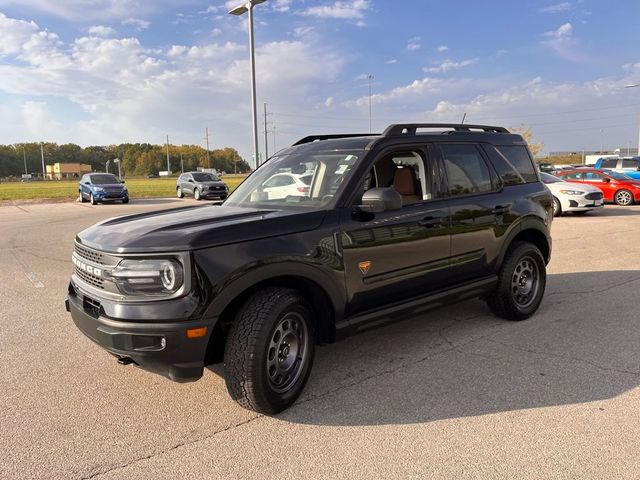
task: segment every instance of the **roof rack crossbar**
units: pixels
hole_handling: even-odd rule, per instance
[[[362,133],[364,134],[338,134],[316,135],[311,135],[303,138],[299,140],[292,145],[299,145],[309,143],[316,141],[344,138],[358,137],[371,136],[378,136],[381,134]]]
[[[386,128],[382,135],[386,137],[391,136],[396,136],[405,134],[414,135],[416,134],[417,129],[426,128],[447,128],[456,131],[468,132],[474,130],[481,130],[485,132],[502,133],[510,133],[507,129],[503,127],[484,125],[462,124],[434,123],[415,123],[413,124],[393,124]]]

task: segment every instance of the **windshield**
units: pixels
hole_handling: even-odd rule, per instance
[[[357,162],[364,155],[364,151],[334,152],[317,151],[300,153],[294,151],[288,154],[272,157],[241,184],[226,201],[224,205],[263,208],[294,206],[312,208],[323,208],[330,204],[337,196]]]
[[[192,175],[195,181],[200,182],[204,182],[217,181],[221,180],[217,176],[210,173],[193,173]]]
[[[632,180],[632,178],[624,174],[617,172],[611,171],[606,172],[606,174],[611,177],[618,180]]]
[[[541,173],[540,176],[543,182],[543,183],[548,184],[562,182],[562,180],[550,174],[546,173]]]
[[[114,175],[110,174],[98,174],[96,175],[91,175],[91,183],[97,185],[112,184],[116,184],[121,182]]]

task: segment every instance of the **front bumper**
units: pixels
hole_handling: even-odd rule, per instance
[[[213,322],[188,320],[182,321],[148,321],[147,319],[163,318],[164,302],[150,303],[137,308],[145,309],[145,320],[128,321],[105,316],[105,310],[97,300],[85,295],[71,284],[65,304],[75,324],[86,336],[119,359],[120,363],[134,363],[144,369],[164,376],[174,381],[185,382],[198,380],[203,374],[205,356],[210,335],[212,331]],[[207,327],[207,335],[197,338],[187,338],[187,329]]]
[[[95,192],[93,195],[95,200],[100,202],[107,201],[118,201],[125,200],[129,198],[128,192]]]
[[[576,195],[574,196],[564,196],[561,200],[561,205],[564,212],[578,211],[582,211],[600,208],[604,206],[604,198],[594,199],[589,199],[582,195]]]

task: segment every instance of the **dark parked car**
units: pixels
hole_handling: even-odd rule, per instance
[[[224,200],[229,195],[228,187],[218,176],[211,173],[199,172],[185,172],[178,178],[176,186],[176,194],[178,198],[182,198],[186,195],[192,195],[196,200],[200,200],[204,198],[215,198]]]
[[[120,201],[123,203],[129,203],[129,193],[127,188],[124,184],[125,182],[118,179],[115,175],[107,173],[90,173],[82,176],[79,185],[79,195],[82,202],[90,201],[94,205],[101,203],[113,201]]]
[[[552,195],[540,180],[525,140],[501,127],[462,125],[405,124],[389,126],[382,135],[323,135],[304,138],[265,162],[233,192],[223,205],[149,212],[102,222],[77,234],[73,259],[75,267],[65,303],[78,329],[125,364],[133,364],[181,382],[198,380],[206,365],[223,361],[227,387],[232,397],[245,408],[272,414],[289,407],[301,393],[311,370],[315,347],[452,302],[481,296],[496,315],[509,320],[524,320],[535,313],[542,300],[546,283],[546,266],[551,254],[550,226],[553,218]],[[265,180],[282,173],[312,175],[306,192],[272,198],[264,189]]]

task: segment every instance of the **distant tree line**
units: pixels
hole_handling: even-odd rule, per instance
[[[123,176],[145,176],[154,174],[167,169],[167,156],[166,145],[155,145],[142,143],[104,146],[91,146],[83,148],[74,144],[43,143],[45,164],[50,165],[57,163],[82,163],[91,165],[93,171],[105,171],[106,162],[111,160],[109,172],[117,172],[117,165],[112,161],[116,158],[120,159]],[[247,162],[243,160],[235,149],[227,148],[211,150],[208,155],[206,149],[196,145],[169,145],[169,163],[172,172],[180,172],[183,164],[184,171],[196,170],[198,167],[211,168],[229,173],[247,173],[250,168]],[[28,173],[42,174],[42,165],[40,143],[21,143],[12,145],[0,145],[0,177],[18,177],[25,172],[25,158]]]

